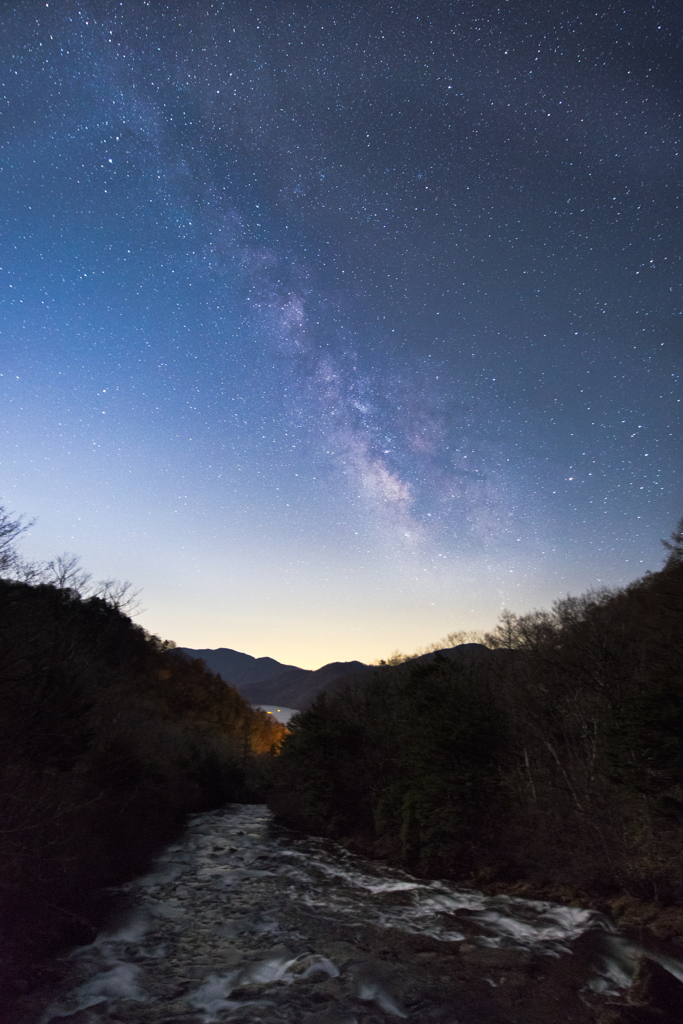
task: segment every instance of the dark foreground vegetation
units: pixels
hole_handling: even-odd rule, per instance
[[[62,943],[93,940],[103,890],[146,868],[151,856],[190,813],[230,800],[260,798],[249,788],[260,759],[279,742],[285,730],[264,713],[255,710],[223,680],[131,621],[113,602],[96,596],[85,599],[74,589],[53,584],[30,584],[11,579],[6,556],[4,579],[0,578],[0,959],[4,978],[21,975],[22,964]]]
[[[483,646],[469,645],[446,656],[378,669],[373,678],[324,694],[290,722],[291,733],[283,744],[270,804],[281,819],[306,830],[337,838],[406,866],[410,871],[512,887],[609,902],[618,914],[620,900],[673,908],[683,897],[683,526],[681,522],[663,569],[617,591],[592,593],[559,601],[550,612],[505,615]]]

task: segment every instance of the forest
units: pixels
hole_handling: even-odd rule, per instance
[[[602,590],[560,600],[548,611],[505,615],[481,641],[401,663],[399,658],[345,684],[334,684],[284,727],[253,707],[219,676],[131,620],[131,586],[106,580],[97,585],[69,558],[40,565],[21,561],[14,543],[26,525],[0,508],[0,955],[6,975],[65,945],[92,941],[107,909],[106,890],[146,869],[155,853],[180,829],[190,813],[231,801],[267,801],[281,823],[342,841],[354,849],[401,865],[416,874],[462,880],[480,887],[607,907],[618,919],[630,906],[657,918],[662,936],[681,932],[683,809],[683,520],[671,537],[663,567],[620,590]]]
[[[454,650],[471,653],[468,660],[436,654],[427,659],[379,667],[371,679],[328,691],[290,722],[270,796],[270,805],[282,821],[301,829],[342,840],[360,852],[376,854],[421,875],[454,878],[507,891],[595,901],[619,916],[629,904],[656,908],[660,924],[669,912],[672,929],[680,932],[680,902],[683,897],[683,629],[683,520],[668,543],[665,566],[622,589],[592,592],[558,601],[551,610],[519,615],[508,612],[480,644]]]
[[[285,729],[263,712],[258,711],[200,661],[189,658],[133,622],[120,607],[130,595],[129,587],[109,581],[95,589],[73,560],[56,560],[45,567],[20,561],[13,544],[23,524],[0,509],[0,957],[6,981],[26,963],[64,945],[93,941],[106,909],[106,889],[146,869],[152,857],[193,812],[230,801],[263,798],[255,787],[259,764],[281,740]]]

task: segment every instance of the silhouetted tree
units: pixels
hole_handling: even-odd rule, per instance
[[[641,897],[673,900],[683,898],[680,852],[683,833],[683,520],[665,544],[668,555],[663,568],[620,590],[599,590],[558,600],[551,609],[519,615],[507,610],[467,672],[448,659],[425,665],[406,663],[380,666],[373,679],[325,695],[291,723],[291,734],[284,743],[270,803],[279,815],[314,830],[346,838],[426,873],[531,879],[540,887],[567,884],[601,895],[626,891]]]
[[[231,685],[131,621],[121,610],[99,596],[83,599],[72,585],[74,565],[64,563],[63,586],[0,580],[0,957],[6,970],[22,956],[66,940],[91,940],[87,922],[95,912],[99,891],[144,868],[150,856],[191,811],[247,795],[243,737],[248,736],[248,761],[278,745],[285,728],[249,705]]]

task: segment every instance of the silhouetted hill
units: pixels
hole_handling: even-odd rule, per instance
[[[431,663],[439,655],[455,662],[464,669],[484,670],[495,675],[509,672],[513,663],[524,657],[522,652],[499,648],[492,648],[476,643],[469,643],[428,653],[411,660],[405,664],[412,665]]]
[[[469,667],[473,664],[478,664],[490,660],[492,655],[496,653],[484,645],[476,643],[468,643],[427,653],[410,660],[410,664],[423,664],[430,663],[439,655],[443,656]]]
[[[257,710],[219,675],[133,623],[118,607],[99,597],[81,598],[75,589],[0,579],[0,919],[1,1005],[5,997],[7,978],[23,970],[27,957],[41,955],[68,942],[93,942],[104,892],[146,869],[154,853],[195,811],[250,796],[248,772],[256,779],[256,755],[269,753],[283,738],[284,729],[272,716]]]
[[[221,675],[223,679],[236,687],[240,693],[253,705],[277,705],[301,710],[307,706],[317,694],[326,689],[336,679],[371,670],[367,665],[357,661],[342,663],[337,662],[326,665],[317,670],[307,670],[293,666],[284,665],[269,657],[258,658],[226,648],[212,649],[179,648],[193,658],[201,658],[210,670]]]
[[[330,663],[315,671],[293,668],[271,679],[237,688],[253,704],[278,704],[301,710],[308,706],[319,693],[329,688],[331,684],[340,679],[352,676],[357,679],[359,673],[369,673],[373,670],[361,662],[354,661],[345,663]]]
[[[400,671],[408,672],[418,665],[426,665],[442,657],[454,662],[466,670],[476,669],[480,675],[485,675],[496,679],[509,677],[516,661],[523,656],[521,652],[499,649],[492,649],[481,644],[471,643],[429,652],[404,662],[397,666],[362,666],[359,662],[346,664],[359,666],[348,672],[323,679],[322,674],[327,668],[336,668],[338,665],[326,666],[313,675],[320,676],[320,680],[308,680],[309,689],[306,706],[324,689],[332,693],[340,693],[349,685],[356,686],[365,679],[370,680],[378,673],[385,673]],[[314,682],[319,682],[319,686],[313,691]]]
[[[293,666],[286,666],[271,658],[257,658],[226,648],[197,650],[182,648],[191,657],[202,658],[210,670],[221,675],[223,679],[233,685],[253,705],[276,705],[302,710],[309,706],[315,697],[324,690],[340,690],[349,682],[357,683],[363,675],[369,678],[377,671],[377,666],[369,666],[358,661],[330,663],[317,670],[307,670]],[[505,664],[510,664],[510,652],[492,649],[480,644],[472,643],[428,653],[404,663],[408,665],[429,663],[439,655],[458,662],[465,668],[485,666],[495,672]]]
[[[192,658],[201,658],[210,670],[221,675],[223,679],[240,688],[244,685],[256,683],[272,678],[291,669],[297,672],[305,671],[292,666],[286,665],[268,657],[255,658],[247,654],[226,648],[212,649],[200,649],[180,648]]]
[[[281,821],[297,828],[349,843],[354,851],[370,851],[424,877],[448,877],[477,884],[529,887],[539,893],[574,893],[644,921],[643,907],[680,908],[683,898],[680,850],[683,839],[683,520],[672,536],[664,568],[615,591],[601,590],[556,601],[551,611],[537,610],[519,616],[506,611],[484,645],[461,645],[333,680],[326,693],[292,720],[273,772],[270,805]],[[680,935],[679,919],[667,934]]]

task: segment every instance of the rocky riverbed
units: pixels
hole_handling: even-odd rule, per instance
[[[122,887],[120,909],[94,943],[71,952],[52,967],[50,983],[24,996],[12,1009],[11,1024],[151,1024],[165,1021],[186,1024],[229,1021],[233,1024],[381,1024],[391,1019],[438,1024],[555,1024],[648,1019],[638,1008],[617,1010],[639,969],[638,951],[618,935],[605,918],[589,910],[503,896],[492,897],[449,883],[416,879],[396,869],[354,856],[335,844],[277,829],[263,806],[235,805],[194,817],[182,839],[165,849],[151,873]],[[674,979],[677,964],[656,968]]]

